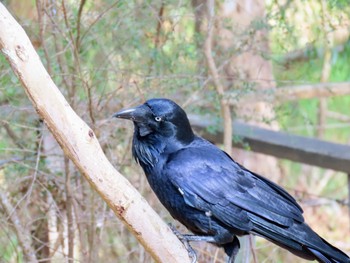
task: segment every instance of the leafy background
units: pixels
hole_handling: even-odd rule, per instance
[[[172,98],[185,107],[186,111],[204,116],[208,113],[220,123],[220,98],[208,77],[202,46],[205,36],[196,31],[193,7],[189,1],[140,1],[86,1],[64,0],[60,1],[2,1],[25,29],[55,83],[79,115],[94,129],[106,154],[117,169],[128,178],[167,222],[174,222],[150,190],[142,171],[131,158],[132,125],[126,122],[111,120],[110,116],[119,109],[140,103],[148,98],[157,97]],[[23,89],[4,58],[0,55],[0,106],[1,110],[0,131],[0,189],[9,200],[22,225],[29,231],[38,258],[43,262],[66,262],[68,243],[74,241],[74,262],[153,262],[150,257],[81,176],[69,161],[65,160],[62,153],[35,112]],[[328,63],[331,68],[328,82],[350,82],[349,2],[345,0],[324,1],[320,0],[294,1],[265,0],[266,16],[263,20],[252,25],[255,29],[264,28],[268,30],[270,53],[265,55],[273,64],[273,73],[278,87],[317,83],[321,81],[324,63]],[[297,198],[304,208],[306,219],[312,227],[334,245],[349,253],[350,249],[347,178],[346,174],[304,165],[284,160],[279,160],[282,176],[278,183],[282,185]],[[275,105],[276,117],[282,131],[317,138],[320,127],[318,120],[319,98],[279,103]],[[350,142],[350,96],[336,96],[326,99],[328,114],[322,128],[326,140],[346,144]],[[24,262],[23,256],[13,225],[0,205],[0,262]],[[303,262],[268,242],[257,237],[254,248],[259,262]],[[222,253],[211,245],[195,245],[201,256],[201,262],[225,262]],[[73,226],[74,236],[68,234],[68,226]],[[331,57],[329,61],[324,60],[326,52],[330,52]],[[250,87],[243,83],[239,88],[244,91]],[[218,60],[222,59],[218,53],[213,56]],[[221,127],[209,127],[214,131]],[[84,1],[84,9],[79,8]]]

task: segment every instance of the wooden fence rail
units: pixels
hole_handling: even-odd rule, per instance
[[[234,139],[234,146],[240,148],[246,148],[248,144],[250,150],[274,156],[279,158],[321,167],[343,172],[350,174],[350,146],[307,137],[289,134],[285,132],[270,130],[247,124],[236,120],[233,124]],[[193,127],[206,138],[211,141],[217,143],[222,143],[222,132],[220,131],[214,134],[209,132],[207,128],[216,124],[208,118],[199,117],[191,114],[189,117]]]

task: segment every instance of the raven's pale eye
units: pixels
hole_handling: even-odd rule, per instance
[[[163,119],[161,117],[157,116],[156,115],[155,119],[158,123],[159,122]]]

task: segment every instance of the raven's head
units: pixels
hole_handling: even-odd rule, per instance
[[[135,128],[135,135],[141,140],[156,136],[159,140],[161,138],[174,140],[182,144],[188,144],[195,138],[185,111],[174,102],[168,99],[151,99],[139,106],[132,108],[122,110],[114,114],[113,116],[118,118],[129,119],[133,121]]]

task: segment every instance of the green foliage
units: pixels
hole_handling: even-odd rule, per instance
[[[344,48],[342,51],[338,52],[339,51],[334,51],[332,54],[332,65],[331,72],[330,81],[336,82],[343,81],[350,81],[350,73],[349,75],[350,69],[350,63],[349,65],[350,57],[350,40],[349,40],[344,44]]]
[[[7,238],[3,240],[0,239],[0,250],[1,254],[0,255],[0,261],[3,262],[15,262],[20,263],[24,262],[22,252],[18,249],[19,245],[15,235],[11,233],[10,232],[6,233],[6,229],[2,228],[5,230],[3,231],[0,230],[0,236],[5,237]]]
[[[295,132],[305,135],[314,136],[315,129],[313,128],[317,125],[318,99],[309,99],[305,100],[300,100],[297,102],[290,102],[279,106],[276,111],[279,117],[279,120],[282,126],[291,131],[296,127],[300,127],[302,128]],[[321,79],[323,58],[316,58],[308,61],[308,63],[296,62],[288,66],[288,68],[282,68],[277,64],[275,67],[275,75],[278,80],[278,82],[282,87],[284,82],[288,85],[292,84],[296,85],[306,83],[317,83]],[[330,80],[332,82],[341,82],[350,80],[349,70],[350,70],[348,63],[350,54],[349,44],[346,44],[345,49],[341,52],[336,54],[332,60]],[[341,97],[332,97],[328,99],[328,109],[346,115],[350,105],[348,96],[343,96]],[[331,134],[326,136],[328,139],[337,141],[339,136],[343,138],[343,143],[350,136],[350,132],[346,124],[344,128],[340,128],[336,130],[332,129]],[[329,120],[330,127],[333,124],[340,123],[333,120]],[[310,127],[313,131],[310,135]]]

